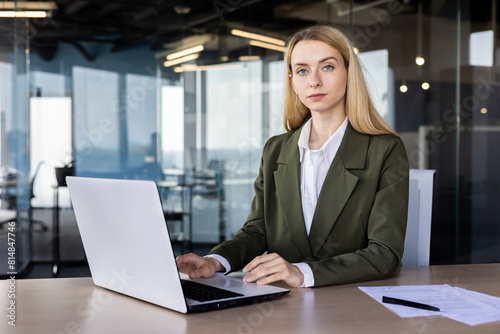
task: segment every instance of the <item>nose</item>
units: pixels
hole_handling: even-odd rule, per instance
[[[311,80],[309,85],[310,85],[311,88],[314,88],[320,86],[320,83],[317,81],[313,81]]]
[[[311,88],[315,88],[320,86],[321,85],[321,81],[316,71],[313,71],[311,74],[309,85]]]

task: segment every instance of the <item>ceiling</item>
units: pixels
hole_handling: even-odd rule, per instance
[[[175,47],[188,37],[227,34],[227,30],[232,27],[246,27],[250,21],[253,29],[278,37],[286,36],[297,27],[304,24],[303,20],[292,18],[281,18],[276,15],[277,9],[282,6],[298,5],[317,2],[317,0],[284,1],[280,0],[197,0],[193,1],[171,0],[66,0],[59,1],[58,10],[52,14],[52,18],[40,24],[35,19],[32,24],[38,29],[31,43],[32,50],[48,61],[54,56],[59,43],[69,43],[74,45],[91,61],[93,56],[85,47],[86,42],[108,43],[112,45],[111,52],[119,52],[139,45],[148,44],[152,50],[163,50]]]
[[[300,27],[319,21],[318,16],[310,12],[310,8],[319,8],[322,18],[327,5],[327,0],[196,0],[190,1],[174,0],[56,0],[57,8],[48,19],[30,19],[29,24],[30,46],[32,51],[49,62],[56,54],[60,43],[68,43],[73,45],[89,60],[96,58],[87,46],[87,42],[107,43],[112,45],[111,52],[119,52],[140,45],[148,44],[152,50],[165,50],[178,48],[180,43],[190,37],[227,36],[231,28],[245,29],[284,39]],[[14,26],[13,19],[0,19],[0,32],[12,30]],[[233,39],[226,42],[228,51],[246,46]],[[349,6],[349,1],[334,1],[336,6]],[[212,48],[221,49],[220,41],[216,39]],[[355,0],[357,4],[370,3],[366,0]]]
[[[87,46],[89,42],[111,44],[111,52],[120,52],[141,45],[147,45],[151,49],[159,52],[177,49],[190,41],[205,40],[215,52],[233,52],[243,48],[248,48],[248,44],[240,38],[231,37],[229,33],[230,29],[237,28],[284,39],[297,29],[316,22],[333,22],[339,25],[348,24],[349,18],[348,12],[350,7],[361,9],[355,13],[357,25],[374,19],[370,11],[374,6],[386,10],[389,1],[356,0],[352,3],[348,0],[197,0],[190,1],[172,0],[56,0],[57,8],[48,19],[29,19],[30,50],[49,62],[56,54],[60,43],[68,43],[73,45],[89,60],[95,60],[94,56]],[[418,3],[423,3],[425,11],[431,11],[435,15],[443,8],[454,8],[455,1],[447,0],[429,1],[431,0],[399,0],[404,9],[403,14],[416,14]],[[12,30],[14,19],[0,19],[0,33]],[[489,6],[478,6],[480,15],[492,15],[484,8]],[[452,15],[443,10],[442,16]],[[0,43],[5,44],[5,40]]]

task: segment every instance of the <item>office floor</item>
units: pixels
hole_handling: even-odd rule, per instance
[[[60,212],[60,258],[61,262],[57,277],[86,277],[90,276],[90,272],[74,215],[72,209],[62,209]],[[35,219],[44,222],[47,229],[42,231],[39,226],[35,226],[32,236],[32,262],[25,271],[19,278],[49,278],[53,277],[52,272],[52,209],[35,209],[33,213]],[[193,252],[202,255],[209,251],[213,245],[199,244],[193,244]],[[181,249],[177,245],[174,251],[180,255]]]

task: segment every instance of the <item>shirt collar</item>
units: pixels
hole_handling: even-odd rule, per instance
[[[344,121],[341,125],[336,131],[324,144],[318,151],[323,151],[326,160],[329,166],[331,164],[346,130],[348,122],[347,116]],[[312,122],[312,117],[304,124],[298,142],[299,151],[300,159],[301,163],[306,151],[310,150],[308,144],[311,130]]]
[[[308,142],[309,140],[312,122],[312,118],[308,118],[310,119],[303,125],[298,142],[299,151],[300,157],[300,162],[302,162],[303,158],[304,155],[306,150],[309,150]]]

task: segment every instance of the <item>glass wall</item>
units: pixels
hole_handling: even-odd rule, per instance
[[[2,25],[3,31],[0,43],[0,151],[1,158],[0,181],[0,228],[0,248],[1,254],[0,275],[21,273],[29,264],[31,253],[30,227],[28,217],[29,187],[31,175],[29,165],[29,107],[30,45],[26,27],[30,24],[25,20],[3,19]]]
[[[316,23],[329,23],[343,30],[356,45],[377,109],[404,140],[411,168],[436,169],[431,244],[431,264],[482,262],[500,261],[500,119],[498,86],[499,66],[498,8],[495,1],[384,1],[325,0],[319,1],[214,2],[202,20],[190,20],[188,16],[178,22],[180,29],[197,28],[199,33],[189,36],[179,29],[175,33],[175,42],[154,46],[144,43],[120,50],[103,39],[90,41],[82,39],[76,43],[60,43],[52,56],[17,45],[1,52],[2,167],[10,166],[29,176],[36,165],[31,155],[36,145],[28,140],[38,124],[29,124],[29,97],[67,99],[72,121],[70,150],[44,159],[44,168],[37,192],[48,194],[45,201],[40,199],[37,206],[50,208],[53,204],[50,200],[52,169],[75,159],[77,175],[152,180],[186,186],[193,191],[183,199],[191,203],[190,219],[184,217],[184,232],[192,221],[192,241],[210,245],[231,237],[244,222],[249,210],[263,146],[269,137],[285,131],[282,122],[283,85],[286,79],[282,51],[251,45],[249,39],[230,33],[235,28],[283,40],[297,29]],[[204,45],[197,58],[166,67],[167,55],[196,44]],[[167,208],[177,208],[171,202],[179,198],[172,189],[162,194]],[[11,21],[12,28],[25,21]],[[61,2],[61,13],[68,8]],[[75,22],[74,29],[84,29]],[[198,7],[192,2],[193,12]]]
[[[328,22],[344,30],[351,38],[357,47],[376,106],[386,121],[396,129],[405,142],[411,168],[436,169],[433,212],[431,263],[457,263],[499,261],[500,256],[498,199],[499,191],[499,150],[492,147],[499,143],[498,132],[499,116],[496,111],[494,85],[496,8],[494,0],[479,4],[468,2],[387,1],[367,3],[352,1],[317,1],[289,11],[283,9],[283,18],[299,18],[305,22]],[[182,73],[178,74],[185,86],[196,88],[197,108],[203,115],[193,132],[199,140],[195,151],[204,158],[189,160],[196,161],[195,169],[201,169],[211,160],[221,159],[226,163],[222,188],[229,197],[224,197],[223,216],[219,211],[222,239],[230,237],[241,224],[248,212],[252,193],[252,181],[257,172],[261,148],[268,137],[284,131],[281,122],[281,106],[284,68],[282,61],[266,61],[266,56],[257,62],[261,69],[247,62],[240,63],[255,75],[239,77],[246,70],[198,70],[197,75]],[[215,216],[199,215],[200,226],[213,231]],[[164,68],[171,77],[176,77],[169,68]],[[195,193],[195,203],[203,202]],[[202,240],[206,238],[201,235],[194,240]],[[276,56],[268,51],[267,57]]]

